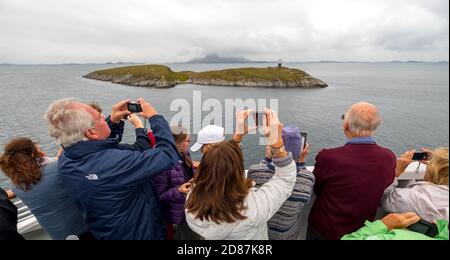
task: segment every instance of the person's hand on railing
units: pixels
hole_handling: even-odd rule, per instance
[[[10,189],[6,191],[7,195],[9,200],[11,200],[15,198],[16,198],[16,194],[11,190],[13,189]]]
[[[414,156],[415,150],[409,150],[403,154],[398,158],[397,159],[397,163],[395,171],[395,176],[398,177],[405,172],[406,168],[411,164],[413,156]]]

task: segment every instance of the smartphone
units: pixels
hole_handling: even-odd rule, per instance
[[[264,117],[266,117],[266,113],[264,112],[254,112],[254,120],[256,127],[259,127],[264,125]]]
[[[417,152],[415,153],[414,154],[412,160],[414,161],[418,161],[427,160],[428,158],[428,153],[424,152]]]
[[[409,230],[423,234],[430,237],[435,238],[438,234],[438,229],[436,225],[432,223],[422,220],[420,220],[420,221],[408,227]]]
[[[301,137],[301,142],[303,146],[302,146],[303,148],[301,149],[305,149],[306,145],[307,135],[307,133],[303,132],[300,133]]]

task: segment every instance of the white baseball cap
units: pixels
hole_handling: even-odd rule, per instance
[[[205,127],[198,133],[197,142],[191,147],[191,151],[196,152],[201,149],[203,145],[208,144],[218,143],[224,141],[225,139],[224,132],[224,128],[214,125],[209,125]]]

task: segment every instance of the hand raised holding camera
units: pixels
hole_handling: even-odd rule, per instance
[[[141,116],[147,119],[152,117],[153,116],[158,114],[158,113],[154,107],[143,99],[144,98],[138,98],[137,101],[141,106],[142,110],[143,111],[139,113]]]
[[[433,151],[429,150],[431,149],[425,148],[420,149],[422,150],[422,152],[426,153],[426,160],[421,160],[421,164],[422,163],[426,165],[428,165],[429,161],[429,159],[430,161],[433,153]]]
[[[297,162],[301,163],[304,163],[306,159],[310,152],[310,145],[307,143],[305,143],[305,147],[302,150],[299,157],[299,161]]]
[[[128,100],[123,100],[119,102],[112,107],[112,111],[110,117],[111,122],[118,124],[124,117],[129,115],[130,113],[130,111],[128,111],[127,105],[130,101],[130,99],[126,99]]]
[[[241,142],[243,137],[251,131],[257,128],[253,127],[249,127],[247,123],[247,120],[249,116],[252,112],[252,110],[244,110],[242,111],[238,111],[236,114],[236,121],[237,127],[236,131],[233,136],[233,140],[237,142]]]
[[[269,145],[274,148],[278,148],[282,146],[283,146],[282,134],[283,124],[279,121],[278,116],[273,110],[267,109],[265,110],[266,114],[266,115],[263,120],[264,133],[268,139],[268,145]]]
[[[412,159],[414,155],[415,151],[416,150],[409,150],[403,154],[398,158],[397,159],[397,164],[395,172],[396,177],[398,177],[403,173],[404,173],[407,167],[411,164],[413,160]]]

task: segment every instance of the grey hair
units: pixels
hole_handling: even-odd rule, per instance
[[[43,117],[47,120],[49,133],[52,138],[54,138],[55,142],[65,147],[69,146],[81,141],[87,141],[88,139],[85,135],[85,131],[93,126],[94,122],[92,115],[82,108],[76,108],[72,105],[79,102],[72,98],[65,98],[56,101],[51,104]]]
[[[381,118],[378,109],[371,104],[367,103],[366,104],[372,107],[374,111],[363,111],[356,109],[350,108],[347,112],[344,119],[348,122],[349,130],[359,136],[368,136],[373,135],[376,130],[381,123]]]

